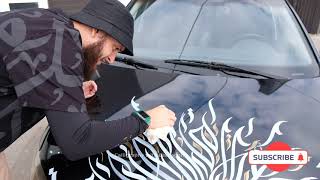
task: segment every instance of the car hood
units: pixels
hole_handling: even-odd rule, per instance
[[[317,85],[317,79],[309,80],[302,80],[289,82],[276,80],[260,80],[241,78],[205,77],[182,75],[164,86],[136,100],[139,105],[150,108],[156,104],[166,104],[177,113],[178,120],[175,125],[175,132],[162,144],[158,144],[166,156],[172,156],[168,160],[168,165],[177,168],[187,176],[194,178],[191,171],[181,171],[187,167],[182,165],[176,158],[177,154],[185,154],[184,158],[197,164],[192,158],[196,157],[203,163],[198,163],[199,168],[204,167],[202,176],[196,173],[198,177],[205,179],[218,176],[235,177],[238,173],[247,171],[250,177],[263,177],[263,176],[292,178],[317,177],[319,170],[320,156],[318,152],[320,148],[318,127],[320,115],[319,111],[320,105],[316,99],[310,96],[311,90],[304,92],[291,87],[294,83],[307,83]],[[241,158],[251,149],[258,149],[262,150],[272,143],[278,141],[286,143],[293,149],[304,150],[308,152],[309,161],[305,166],[291,165],[289,170],[281,173],[272,172],[264,166],[250,166],[247,159],[241,162]],[[132,103],[110,118],[119,118],[124,114],[129,113],[136,104]],[[165,151],[165,146],[172,147],[171,151]],[[197,172],[197,167],[189,163],[192,168]],[[164,173],[172,174],[167,169]],[[148,142],[140,139],[144,143]]]
[[[320,78],[318,77],[319,78],[301,79],[293,80],[285,84],[288,86],[311,98],[313,98],[318,101],[320,101],[320,95],[319,91],[320,87]]]

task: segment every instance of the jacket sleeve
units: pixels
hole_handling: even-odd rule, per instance
[[[129,116],[125,118],[117,120],[109,121],[100,121],[90,120],[88,114],[76,112],[74,113],[58,111],[48,110],[46,114],[52,133],[57,143],[66,157],[71,160],[76,160],[90,156],[110,149],[132,139],[142,133],[148,128],[147,124],[138,119],[133,116]]]

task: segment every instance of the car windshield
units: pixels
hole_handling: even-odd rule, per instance
[[[226,1],[222,0],[209,0],[205,1],[197,0],[136,0],[133,4],[129,5],[131,13],[135,19],[134,50],[136,56],[149,57],[153,59],[174,59],[195,60],[217,62],[244,67],[254,68],[282,76],[293,78],[317,76],[319,73],[317,62],[310,45],[305,35],[290,9],[284,1],[274,0],[230,0]]]

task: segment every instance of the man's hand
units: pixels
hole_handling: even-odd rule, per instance
[[[91,80],[89,81],[87,81],[83,82],[83,86],[82,86],[84,93],[84,95],[86,99],[91,97],[94,96],[97,90],[97,86],[95,82]]]
[[[176,117],[174,112],[167,108],[163,105],[161,105],[157,107],[147,111],[146,112],[151,118],[151,122],[149,126],[150,129],[160,128],[162,127],[169,126],[173,126],[176,120]]]

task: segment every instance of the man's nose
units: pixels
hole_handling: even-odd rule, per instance
[[[109,64],[114,63],[116,57],[116,53],[112,53],[112,54],[108,56],[108,58]]]

